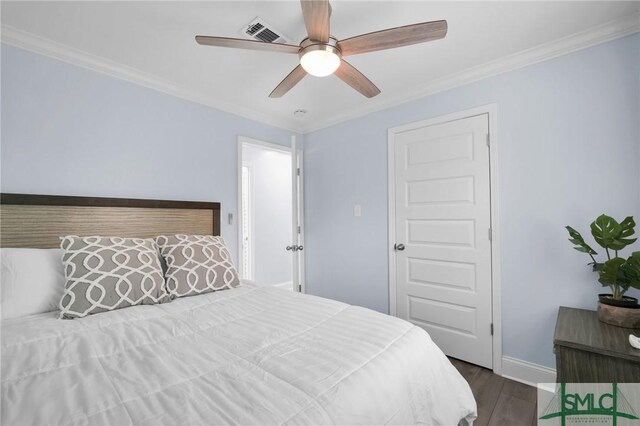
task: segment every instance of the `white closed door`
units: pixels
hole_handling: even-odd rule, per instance
[[[453,121],[416,128],[393,135],[395,174],[395,234],[396,276],[396,315],[427,330],[434,341],[447,355],[492,369],[492,292],[490,219],[490,172],[488,140],[488,114]]]

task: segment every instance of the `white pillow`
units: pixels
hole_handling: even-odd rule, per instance
[[[64,270],[62,262],[63,250],[59,249],[1,248],[0,252],[1,270],[0,280],[1,298],[1,318],[5,319],[58,310],[65,283]]]

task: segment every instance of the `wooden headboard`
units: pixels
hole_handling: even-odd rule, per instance
[[[59,248],[59,237],[65,235],[97,235],[146,238],[169,234],[220,235],[220,203],[214,202],[173,201],[159,200],[81,197],[2,193],[0,197],[0,247]]]

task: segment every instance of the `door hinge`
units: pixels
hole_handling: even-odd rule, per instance
[[[297,175],[300,176],[300,168],[297,168]]]
[[[490,331],[491,335],[494,335],[494,325],[492,322],[490,325]]]
[[[490,146],[490,134],[487,133],[486,136],[486,144],[489,148]]]
[[[298,292],[301,292],[302,290],[301,284],[299,284],[298,287]]]
[[[297,228],[297,233],[300,234],[301,232],[301,228],[299,225]]]
[[[489,228],[488,231],[488,237],[489,241],[492,241],[492,228]]]

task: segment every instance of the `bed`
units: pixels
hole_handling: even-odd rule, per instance
[[[169,303],[135,306],[71,320],[60,320],[54,311],[3,320],[1,356],[2,425],[48,424],[136,425],[215,424],[471,424],[477,414],[470,387],[423,330],[405,321],[356,306],[285,290],[242,284],[238,288],[176,299]],[[59,235],[71,232],[147,236],[176,231],[219,233],[220,204],[39,196],[2,195],[2,247],[54,247]]]

